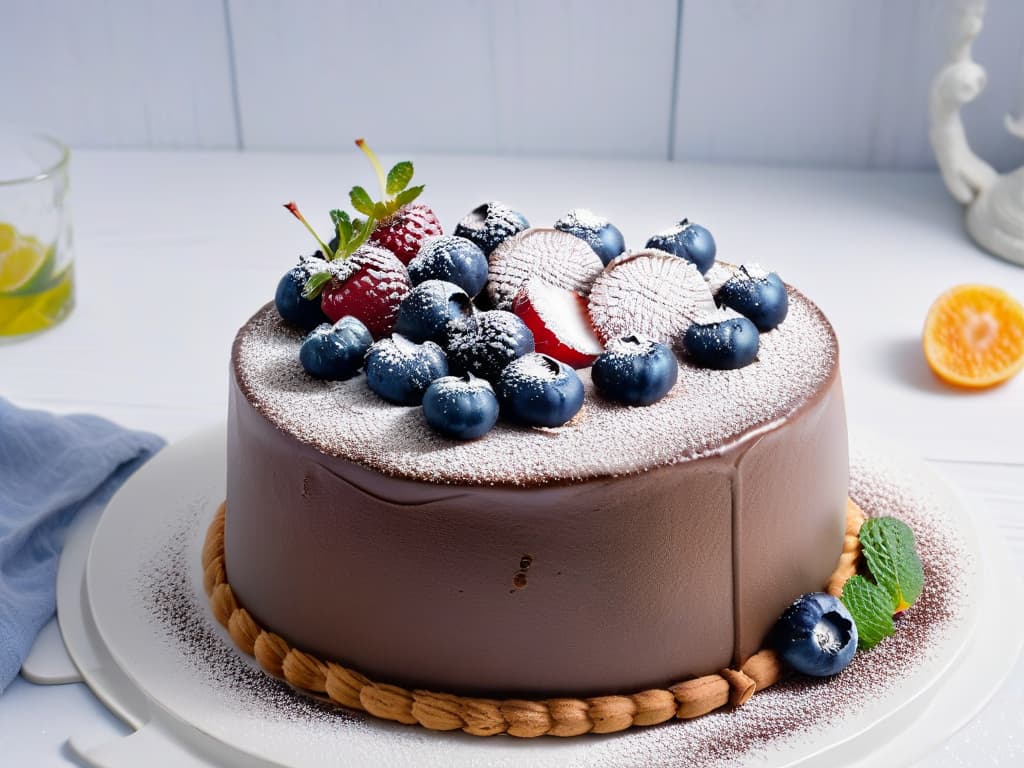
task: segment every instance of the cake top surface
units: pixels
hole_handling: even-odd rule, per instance
[[[647,407],[629,407],[604,400],[594,390],[588,369],[579,371],[587,392],[582,410],[568,423],[558,428],[528,428],[500,422],[491,432],[474,441],[456,442],[436,434],[427,426],[420,407],[400,407],[387,403],[370,390],[362,374],[346,381],[321,381],[306,374],[297,358],[303,335],[285,324],[271,303],[256,313],[237,335],[232,362],[239,386],[254,408],[277,427],[328,455],[340,457],[389,475],[436,483],[525,486],[633,474],[657,467],[719,454],[737,443],[772,428],[813,399],[836,373],[839,349],[832,328],[818,308],[799,292],[789,288],[789,314],[780,327],[761,335],[757,362],[737,370],[715,370],[693,367],[681,359],[677,383],[665,398]]]

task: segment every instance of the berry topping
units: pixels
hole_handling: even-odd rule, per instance
[[[550,356],[575,368],[583,368],[592,364],[602,350],[602,346],[595,333],[589,315],[586,299],[573,291],[555,287],[538,278],[533,278],[523,285],[513,302],[512,311],[521,318],[533,334],[536,351]]]
[[[647,242],[645,247],[664,251],[693,263],[702,274],[707,272],[713,264],[716,256],[716,244],[709,230],[699,225],[690,223],[687,219],[683,219],[679,224],[670,229],[652,236]]]
[[[370,241],[393,252],[406,265],[415,257],[424,241],[442,234],[442,228],[434,212],[425,204],[412,204],[404,207],[385,220],[379,223],[371,236]]]
[[[423,398],[424,417],[431,428],[447,437],[460,440],[468,440],[478,438],[490,430],[496,422],[499,414],[499,405],[494,391],[489,382],[471,375],[463,377],[448,376],[435,380],[427,389]]]
[[[371,242],[392,252],[406,265],[415,255],[424,239],[442,234],[442,228],[436,216],[428,206],[422,204],[410,205],[423,191],[423,186],[408,187],[414,173],[413,164],[407,161],[398,162],[386,175],[376,155],[362,139],[357,139],[356,144],[368,158],[377,176],[381,191],[382,201],[374,201],[362,186],[353,187],[350,193],[350,200],[354,209],[377,222],[370,236]]]
[[[408,264],[409,273],[412,284],[416,285],[427,280],[444,280],[458,285],[471,297],[477,296],[486,284],[488,268],[487,257],[477,245],[466,238],[452,235],[443,235],[430,238],[423,242],[418,253]]]
[[[733,309],[752,320],[760,331],[768,331],[778,326],[786,317],[788,310],[788,297],[785,286],[777,274],[773,272],[769,273],[756,265],[742,265],[719,289],[714,296],[717,302]]]
[[[517,358],[534,351],[535,345],[531,331],[519,317],[512,313],[499,310],[494,310],[479,313],[452,323],[450,330],[448,353],[453,370],[460,373],[471,373],[495,383],[504,367]]]
[[[779,619],[772,633],[773,643],[783,660],[798,672],[819,677],[835,675],[841,671],[850,663],[857,648],[858,640],[857,628],[849,612],[840,600],[826,593],[807,593],[791,604]]]
[[[347,315],[333,325],[326,323],[321,324],[306,337],[301,346],[299,355],[302,366],[313,377],[328,380],[344,380],[353,377],[363,365],[365,354],[373,342],[372,336],[363,323],[356,318]]]
[[[367,382],[371,390],[386,400],[401,405],[416,405],[420,403],[427,388],[435,380],[448,374],[448,366],[444,351],[437,344],[428,341],[418,345],[398,333],[391,337],[376,342],[368,350],[365,358]]]
[[[611,342],[593,365],[592,378],[596,388],[605,398],[632,406],[646,406],[658,401],[672,389],[678,377],[678,364],[672,351],[666,344],[634,336],[628,336]]]
[[[687,327],[701,315],[714,309],[714,301],[705,281],[692,264],[657,250],[644,250],[619,257],[596,279],[590,292],[589,309],[598,336],[605,341],[636,334],[672,345],[678,343]]]
[[[621,231],[607,220],[584,208],[577,208],[571,210],[555,222],[555,228],[573,235],[585,241],[597,254],[605,265],[625,251],[625,243]]]
[[[487,290],[495,306],[500,309],[511,309],[514,298],[525,283],[532,277],[540,277],[551,285],[576,292],[586,296],[590,291],[591,286],[604,267],[596,253],[579,238],[552,228],[532,228],[506,240],[490,256]]]
[[[759,333],[751,320],[735,313],[723,310],[719,310],[706,316],[696,323],[688,327],[683,337],[682,346],[689,361],[700,367],[724,370],[742,368],[754,361],[759,349]]]
[[[494,201],[482,204],[465,216],[456,227],[454,234],[468,239],[477,244],[487,256],[507,238],[527,229],[530,225],[525,216],[502,203]]]
[[[557,427],[572,419],[581,408],[584,397],[583,384],[573,369],[549,356],[532,352],[508,364],[502,372],[495,388],[503,415],[515,422],[532,426],[547,427]]]
[[[365,244],[343,262],[332,262],[332,271],[328,273],[328,280],[322,289],[321,305],[329,320],[336,321],[347,314],[359,318],[378,340],[392,331],[396,321],[401,303],[411,290],[405,266],[389,250]]]
[[[300,259],[300,263],[287,272],[279,281],[275,294],[275,305],[279,314],[288,324],[305,331],[309,331],[321,324],[327,322],[327,316],[322,312],[320,299],[307,299],[302,295],[307,281],[312,274],[326,270],[329,264],[322,258],[305,256]]]
[[[470,297],[458,285],[440,280],[428,280],[414,287],[401,303],[394,331],[416,342],[431,340],[442,346],[447,346],[449,322],[470,316],[473,312],[473,307]]]

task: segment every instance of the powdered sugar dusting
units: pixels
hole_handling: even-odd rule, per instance
[[[700,315],[714,307],[714,299],[703,277],[692,263],[656,249],[645,249],[614,259],[594,283],[590,295],[589,308],[591,317],[600,337],[606,341],[632,333],[638,333],[671,345],[682,337],[688,325]]]
[[[505,240],[490,256],[487,289],[497,309],[511,309],[513,299],[522,287],[531,277],[540,274],[552,285],[585,295],[589,293],[591,285],[604,268],[603,263],[590,246],[574,235],[552,228],[531,228]]]
[[[714,455],[754,432],[765,429],[799,409],[831,379],[837,364],[837,345],[831,326],[809,300],[790,288],[790,315],[776,330],[763,334],[757,362],[732,372],[700,369],[681,361],[678,382],[664,399],[648,407],[627,407],[604,400],[594,391],[588,370],[578,371],[586,389],[584,407],[570,423],[558,429],[533,429],[501,423],[479,440],[460,444],[441,437],[428,428],[420,408],[389,405],[368,389],[364,375],[343,382],[325,382],[308,377],[297,361],[302,335],[286,326],[271,304],[259,311],[239,333],[233,358],[240,386],[256,409],[275,425],[325,453],[346,458],[389,475],[408,476],[431,482],[471,485],[530,485],[636,473],[658,466]]]

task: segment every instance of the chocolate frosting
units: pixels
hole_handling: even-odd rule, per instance
[[[776,617],[797,595],[822,588],[841,553],[848,480],[847,434],[833,333],[813,305],[796,295],[815,325],[814,339],[829,338],[825,364],[790,371],[811,387],[794,400],[790,392],[756,423],[732,431],[730,438],[694,451],[692,438],[681,434],[678,451],[667,443],[641,456],[617,457],[612,471],[589,470],[577,479],[536,472],[537,482],[523,483],[520,464],[504,483],[493,461],[488,475],[433,479],[365,435],[346,452],[330,441],[311,439],[309,427],[283,408],[252,373],[255,364],[298,366],[294,358],[256,355],[268,326],[278,335],[271,308],[264,308],[241,330],[234,346],[228,427],[227,517],[225,543],[228,577],[234,592],[259,622],[309,652],[345,663],[378,680],[467,694],[497,696],[595,695],[661,686],[742,662],[760,647]],[[271,379],[290,402],[309,383],[277,369]],[[536,431],[505,429],[491,444],[496,450]],[[384,422],[396,411],[410,424],[418,410],[380,406]],[[568,455],[559,466],[592,465],[589,457]],[[340,408],[335,425],[365,416]],[[592,430],[601,418],[569,425],[568,430]],[[593,436],[609,451],[617,436]],[[651,409],[621,409],[651,419]],[[358,381],[333,392],[357,392]],[[488,435],[474,449],[486,450]]]

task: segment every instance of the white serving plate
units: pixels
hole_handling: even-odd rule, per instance
[[[658,745],[673,737],[673,724],[600,737],[522,741],[503,737],[484,739],[391,724],[357,714],[326,715],[298,694],[283,691],[289,701],[282,714],[238,693],[215,659],[206,659],[154,618],[154,564],[165,567],[177,557],[184,574],[177,592],[190,592],[194,607],[179,619],[210,639],[221,656],[228,650],[245,675],[256,669],[253,661],[234,652],[232,641],[210,616],[203,591],[199,554],[206,528],[224,494],[224,426],[173,444],[153,459],[122,488],[98,521],[82,521],[68,541],[58,581],[58,606],[62,633],[71,655],[87,683],[111,710],[137,730],[130,737],[93,749],[72,748],[86,764],[104,768],[138,765],[202,768],[209,766],[337,766],[400,767],[630,765],[645,764]],[[931,469],[870,438],[856,436],[854,450],[904,474],[939,500],[944,522],[957,532],[977,567],[965,572],[966,603],[961,623],[938,640],[928,656],[893,687],[868,704],[815,731],[748,754],[739,764],[766,768],[860,767],[903,764],[919,757],[966,722],[981,708],[1012,668],[1024,635],[1024,620],[1006,605],[1020,604],[1020,584],[995,533],[977,525],[955,495]]]

